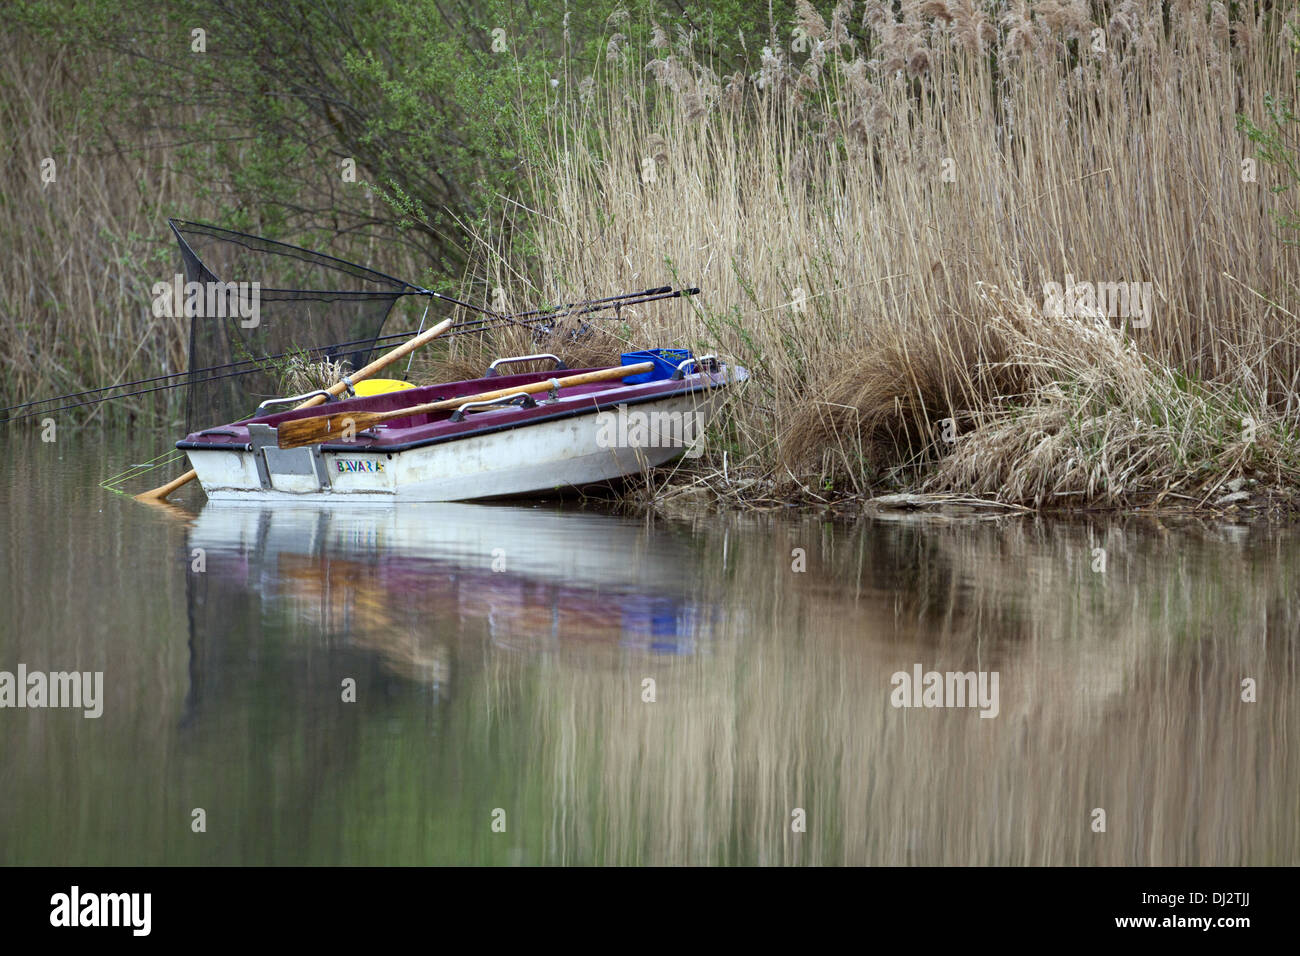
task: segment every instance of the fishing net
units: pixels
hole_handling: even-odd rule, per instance
[[[190,320],[189,360],[186,387],[186,428],[191,432],[248,418],[264,399],[284,396],[286,367],[295,355],[311,361],[347,362],[354,371],[368,362],[391,309],[400,297],[423,291],[403,281],[356,264],[294,246],[204,224],[169,219],[179,244],[183,265],[184,289],[177,279],[174,302]]]

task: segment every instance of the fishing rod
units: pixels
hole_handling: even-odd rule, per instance
[[[427,289],[421,289],[415,292],[401,294],[426,295],[478,312],[496,319],[509,319],[510,316],[488,309]]]
[[[547,314],[552,312],[600,303],[610,302],[647,296],[656,296],[672,292],[672,286],[663,286],[657,288],[596,299],[563,305],[538,309],[512,314],[516,318],[527,316]]]
[[[4,419],[0,419],[0,423],[21,421],[30,418],[79,407],[181,387],[188,385],[203,385],[225,379],[257,373],[266,369],[258,366],[242,369],[197,379],[191,382],[187,381],[161,385],[115,395],[104,396],[49,409],[45,409]]]
[[[0,412],[79,397],[117,389],[152,383],[168,379],[233,368],[252,363],[288,357],[302,353],[327,352],[371,344],[378,345],[393,339],[409,338],[414,332],[384,334],[373,339],[367,338],[321,346],[307,347],[260,357],[242,359],[234,362],[163,374],[142,379],[89,389],[0,408]],[[168,387],[178,387],[189,382],[182,382]]]
[[[325,353],[352,345],[364,345],[373,341],[376,346],[394,339],[408,339],[414,332],[404,332],[348,343],[299,350],[198,369],[193,373],[186,371],[64,395],[11,406],[0,411],[31,407],[116,389],[130,388],[135,385],[148,384],[165,379],[177,378],[181,380],[114,394],[101,394],[96,397],[52,407],[39,408],[24,414],[0,418],[0,423],[16,422],[71,409],[193,385],[199,386],[230,378],[252,374],[266,370],[262,364],[254,364],[298,354]],[[509,322],[485,320],[481,323],[462,323],[475,326],[447,332],[446,336],[483,332],[505,327]],[[198,373],[234,368],[221,374],[192,377]],[[541,320],[533,319],[517,323],[528,326]]]
[[[526,313],[517,313],[510,317],[533,315],[535,317],[519,320],[519,324],[540,325],[550,321],[577,315],[587,315],[602,311],[614,310],[618,312],[623,308],[661,300],[698,294],[700,290],[696,286],[689,289],[672,291],[648,290],[643,293],[631,294],[642,298],[631,299],[622,296],[623,301],[593,300],[594,303],[604,301],[608,304],[576,303],[568,307],[570,311],[563,312],[556,310],[536,310]],[[447,334],[485,331],[502,327],[502,323],[483,320],[474,320],[452,327],[458,330]],[[576,308],[583,305],[590,305],[584,309]]]
[[[672,286],[662,286],[654,288],[526,311],[511,313],[501,313],[479,307],[426,290],[414,294],[430,294],[481,313],[495,320],[508,320],[517,324],[534,321],[531,317],[557,317],[556,313],[569,314],[581,314],[629,305],[635,305],[647,301],[699,294],[699,287],[674,291]]]
[[[0,412],[79,397],[136,385],[147,384],[181,376],[188,376],[196,373],[232,368],[251,363],[278,359],[304,352],[326,352],[369,343],[376,345],[395,339],[408,337],[416,333],[392,333],[372,339],[362,339],[325,346],[305,348],[256,358],[250,358],[194,370],[173,372],[129,382],[94,388],[45,399],[22,403],[0,408]],[[497,319],[505,316],[427,289],[422,289],[415,292],[403,293],[398,295],[426,295],[438,298]],[[178,387],[185,382],[170,387]]]
[[[106,395],[96,399],[39,410],[25,415],[0,418],[0,422],[15,421],[34,416],[115,399],[194,384],[199,384],[241,374],[249,374],[262,370],[263,366],[255,364],[302,354],[327,353],[358,346],[375,347],[393,340],[410,338],[415,332],[402,332],[322,346],[306,347],[265,356],[242,359],[234,362],[175,372],[133,381],[120,383],[12,405],[0,409],[3,412],[46,404],[176,378],[185,380],[118,395]],[[237,368],[246,364],[252,367],[226,375],[219,375],[195,379],[190,377],[203,373]]]
[[[190,385],[201,385],[265,370],[261,363],[296,355],[335,352],[354,346],[374,347],[391,340],[408,338],[413,333],[404,332],[314,347],[309,347],[192,370],[180,371],[13,405],[0,408],[0,412],[46,405],[67,399],[94,395],[98,397],[37,410],[21,415],[0,418],[0,423],[21,421],[32,417]],[[482,308],[427,289],[405,294],[426,294],[485,315],[485,319],[467,320],[453,325],[447,336],[493,331],[511,324],[528,327],[540,326],[551,320],[612,310],[660,300],[698,294],[698,287],[674,291],[670,285],[640,291],[517,313],[505,314]],[[107,395],[101,393],[131,388],[137,385],[153,385],[153,387]],[[222,374],[193,377],[201,373],[228,370]]]
[[[700,292],[698,286],[683,290],[673,290],[668,286],[662,290],[647,290],[643,298],[639,298],[632,301],[614,302],[607,305],[594,305],[590,308],[572,310],[559,315],[547,316],[547,318],[562,318],[572,315],[583,315],[599,311],[614,309],[617,314],[623,307],[629,307],[649,302],[694,295]]]

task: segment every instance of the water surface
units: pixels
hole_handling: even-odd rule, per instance
[[[1300,861],[1300,611],[1295,598],[1300,551],[1298,530],[1185,522],[1015,519],[836,523],[776,516],[629,517],[569,503],[339,507],[207,505],[197,491],[164,511],[100,490],[98,480],[163,449],[159,440],[113,445],[63,435],[50,445],[16,429],[0,437],[0,670],[103,671],[103,716],[91,720],[72,710],[0,709],[0,864],[450,864],[670,863],[961,864],[1295,864]],[[999,673],[999,710],[892,707],[892,674],[923,670]],[[204,810],[206,832],[193,832],[194,809]],[[1244,680],[1254,681],[1255,702],[1242,701]]]

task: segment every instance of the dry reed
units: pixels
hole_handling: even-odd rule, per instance
[[[780,494],[861,495],[921,486],[1038,505],[1118,506],[1216,498],[1227,482],[1258,482],[1282,493],[1295,486],[1300,341],[1288,308],[1300,269],[1297,248],[1276,233],[1272,168],[1242,174],[1251,147],[1235,129],[1235,114],[1262,115],[1265,93],[1296,98],[1295,57],[1282,35],[1281,12],[1247,3],[1225,28],[1223,9],[1175,4],[1167,26],[1153,4],[1011,3],[985,6],[955,1],[918,4],[867,3],[859,18],[865,43],[842,30],[850,4],[826,17],[801,3],[798,24],[808,46],[796,54],[781,23],[753,76],[718,77],[692,50],[689,38],[648,50],[643,63],[626,47],[583,84],[581,97],[558,101],[527,185],[536,232],[533,256],[512,255],[492,233],[481,236],[479,279],[519,300],[556,301],[673,279],[703,286],[702,303],[651,307],[607,331],[605,348],[677,344],[721,353],[754,371],[754,380],[713,433],[703,470],[757,479]],[[1073,291],[1084,283],[1150,283],[1150,311],[1102,299],[1100,323],[1084,299],[1073,315],[1044,315],[1048,282]],[[559,336],[547,345],[563,352],[573,344]]]

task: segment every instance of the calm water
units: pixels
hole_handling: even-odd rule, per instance
[[[235,507],[206,504],[197,490],[179,510],[157,510],[98,489],[98,480],[161,450],[160,442],[105,447],[65,437],[48,446],[17,430],[0,434],[0,671],[103,671],[103,716],[64,709],[0,709],[0,863],[183,864],[469,863],[1300,864],[1300,531],[1215,524],[1014,520],[839,524],[774,517],[633,518],[562,506]],[[982,719],[977,708],[894,708],[892,674],[921,670],[998,672],[998,715]],[[195,808],[203,809],[207,831],[194,833]],[[1255,702],[1242,701],[1245,679],[1254,680]]]

